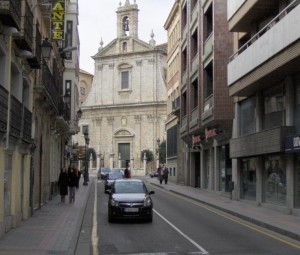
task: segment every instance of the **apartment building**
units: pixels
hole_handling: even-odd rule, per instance
[[[79,41],[77,27],[78,5],[77,0],[55,1],[26,0],[4,1],[0,0],[0,177],[0,237],[33,214],[35,209],[39,209],[43,205],[57,193],[57,182],[60,168],[68,165],[71,153],[69,144],[70,138],[77,130],[77,103],[74,86],[78,84],[78,46]],[[53,22],[59,25],[53,27]]]
[[[180,56],[181,58],[180,49],[181,27],[180,16],[181,12],[180,5],[180,0],[176,0],[163,27],[167,30],[168,38],[167,61],[167,109],[166,132],[166,166],[169,170],[169,179],[174,182],[184,183],[184,176],[181,157],[182,157],[182,141],[180,135],[180,95],[181,79]]]
[[[230,190],[232,178],[232,171],[231,160],[229,156],[229,142],[231,138],[232,130],[233,108],[233,100],[229,95],[227,83],[227,65],[229,56],[232,54],[232,35],[228,32],[227,15],[227,1],[221,0],[205,0],[201,1],[191,0],[181,0],[181,78],[180,131],[180,136],[184,142],[183,151],[183,161],[185,184],[191,186],[214,191],[226,192]]]
[[[230,32],[234,32],[234,53],[230,58],[228,66],[228,84],[230,96],[234,97],[235,107],[235,116],[233,128],[233,138],[230,143],[230,156],[233,160],[233,179],[236,184],[234,194],[237,199],[242,199],[278,210],[282,210],[294,214],[300,214],[300,164],[299,147],[300,117],[299,107],[300,97],[300,74],[299,70],[300,50],[300,34],[298,26],[300,19],[300,8],[299,1],[289,0],[268,1],[264,0],[241,1],[228,0],[228,23]]]

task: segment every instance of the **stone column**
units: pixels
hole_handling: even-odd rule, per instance
[[[118,160],[118,167],[121,168],[121,153],[119,153]]]

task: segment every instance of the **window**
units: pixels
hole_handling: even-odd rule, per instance
[[[270,129],[270,128],[282,126],[284,122],[284,97],[282,85],[269,90],[264,93],[264,112],[263,129]]]
[[[198,79],[195,79],[192,83],[192,93],[191,91],[192,95],[191,93],[192,103],[192,109],[196,108],[198,105]]]
[[[255,132],[255,99],[256,98],[252,97],[240,102],[240,134],[241,136],[253,133]]]
[[[264,158],[265,167],[264,172],[264,192],[265,202],[274,204],[278,204],[285,205],[286,203],[286,174],[285,161],[283,156],[268,156]]]
[[[204,88],[205,86],[206,97],[208,97],[213,94],[213,67],[212,63],[208,65],[205,69],[205,78],[206,78],[204,82],[205,84]]]
[[[72,47],[73,28],[73,21],[67,21],[66,35],[65,39],[66,37],[65,43],[65,47]],[[66,52],[65,51],[65,55],[66,59],[71,60],[72,58],[72,52],[70,51]]]
[[[122,90],[127,89],[129,89],[129,71],[124,71],[122,72],[121,73],[121,88]]]
[[[89,126],[87,125],[82,125],[82,134],[85,135],[83,134],[88,134],[89,132]]]
[[[177,124],[167,130],[167,156],[168,158],[172,157],[176,157],[177,155],[177,134],[178,126]]]
[[[194,58],[198,52],[198,33],[197,28],[192,35],[191,38],[191,54],[192,58]]]
[[[65,83],[65,95],[71,96],[71,87],[72,81],[70,80],[66,80]]]

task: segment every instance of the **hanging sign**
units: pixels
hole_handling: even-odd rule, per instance
[[[53,3],[52,7],[51,22],[51,31],[52,35],[51,37],[52,41],[56,41],[63,40],[65,32],[64,33],[65,25],[65,0],[54,0]]]

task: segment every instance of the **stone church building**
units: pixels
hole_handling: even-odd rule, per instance
[[[125,167],[126,162],[130,161],[133,175],[143,174],[143,160],[142,151],[148,149],[152,151],[156,161],[156,152],[158,147],[157,140],[165,141],[166,101],[166,68],[167,44],[157,45],[152,32],[149,43],[138,39],[138,16],[139,10],[135,0],[133,4],[126,0],[124,5],[120,4],[116,11],[117,17],[117,38],[104,47],[101,40],[99,51],[92,57],[95,61],[95,70],[92,86],[85,100],[81,106],[83,114],[80,120],[80,132],[77,138],[78,145],[84,146],[85,142],[82,130],[88,126],[90,140],[89,147],[95,150],[98,161],[93,163],[92,168],[98,169],[102,166],[114,168]]]

